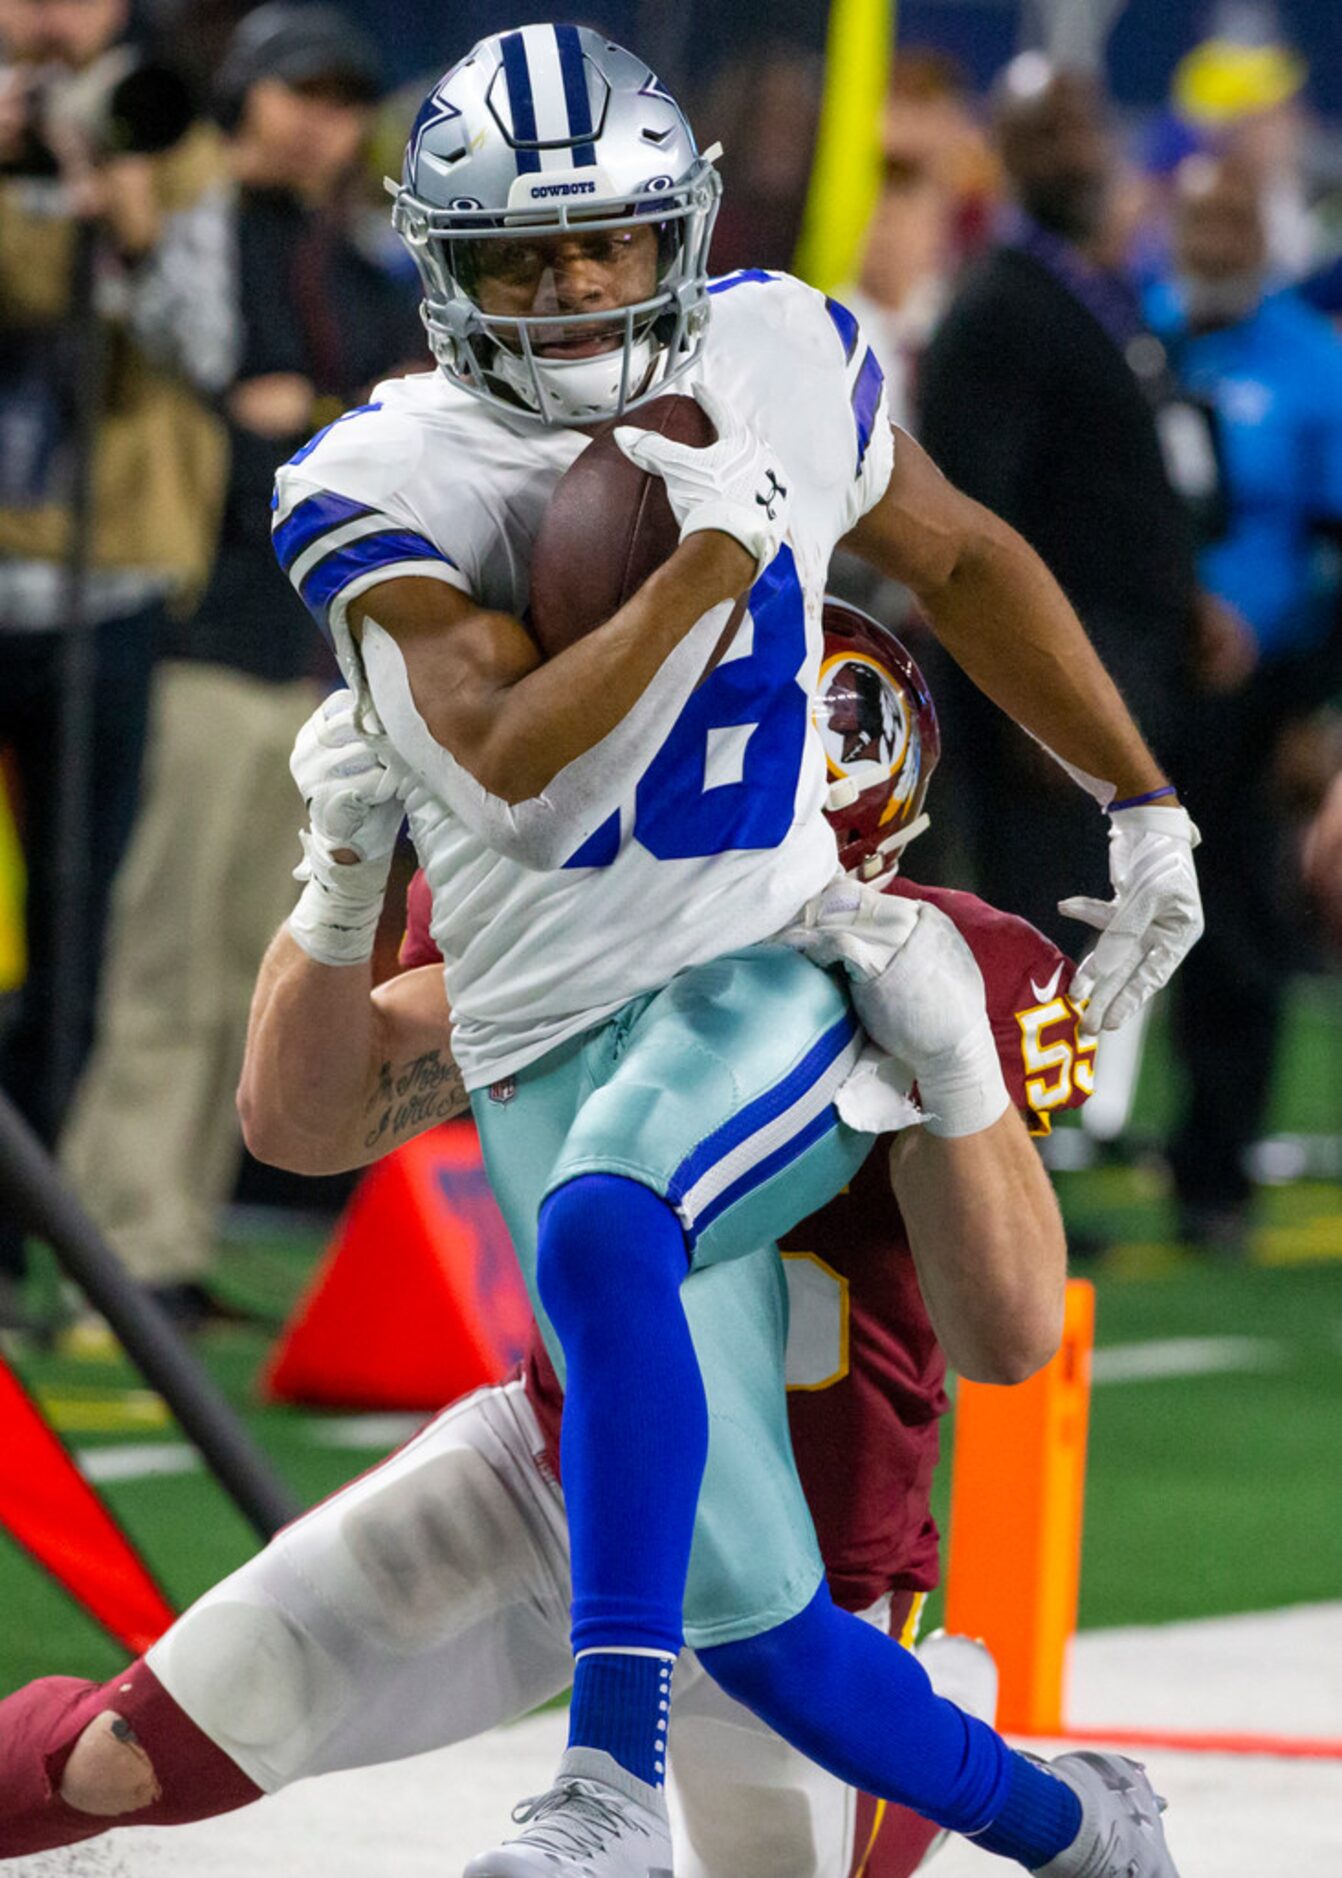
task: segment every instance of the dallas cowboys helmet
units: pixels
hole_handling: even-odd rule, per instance
[[[547,424],[579,424],[613,417],[662,392],[698,356],[709,314],[706,256],[721,189],[712,151],[701,155],[681,110],[644,63],[594,30],[572,25],[539,24],[485,38],[443,78],[422,105],[410,135],[392,220],[416,262],[424,290],[423,315],[435,356],[447,376],[480,400],[511,412],[530,411]],[[490,244],[526,236],[627,231],[632,218],[646,218],[658,238],[657,289],[651,297],[615,311],[501,317],[484,313],[473,291]],[[537,348],[580,337],[583,330],[618,332],[619,342],[597,356],[544,357]]]

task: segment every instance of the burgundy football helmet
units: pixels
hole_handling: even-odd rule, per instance
[[[900,850],[928,825],[922,807],[940,751],[939,727],[931,694],[916,662],[893,632],[860,610],[830,596],[823,609],[824,650],[813,711],[825,750],[830,784],[826,813],[836,835],[841,866],[868,883],[889,877],[897,869]]]

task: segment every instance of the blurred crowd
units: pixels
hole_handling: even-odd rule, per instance
[[[334,669],[268,550],[268,503],[274,468],[387,375],[428,367],[412,279],[391,242],[380,192],[424,85],[386,93],[378,47],[334,5],[187,0],[165,40],[143,32],[126,0],[0,0],[0,757],[27,873],[26,964],[0,1010],[0,1085],[49,1145],[129,1266],[188,1328],[207,1320],[218,1213],[235,1189],[242,1156],[233,1107],[250,988],[263,947],[291,904],[298,810],[286,766],[290,743]],[[1266,1122],[1289,975],[1326,968],[1342,932],[1342,338],[1342,251],[1301,58],[1263,36],[1204,40],[1172,72],[1168,109],[1136,126],[1116,123],[1099,77],[1023,52],[981,98],[939,50],[901,46],[881,118],[878,197],[850,282],[835,289],[859,316],[884,368],[894,414],[956,482],[1017,526],[1058,575],[1201,828],[1207,934],[1177,979],[1170,1010],[1184,1093],[1166,1150],[1183,1240],[1214,1253],[1241,1250],[1251,1221],[1251,1151]],[[915,874],[980,890],[1079,953],[1091,936],[1057,911],[1064,894],[1108,892],[1092,801],[936,654],[905,597],[838,567],[835,582],[913,639],[937,693],[946,754]],[[727,56],[686,101],[702,142],[727,148],[714,267],[791,265],[802,223],[825,70],[813,47],[781,38]],[[24,1245],[0,1218],[0,1323],[24,1318]],[[1106,1044],[1120,1130],[1141,1040]]]

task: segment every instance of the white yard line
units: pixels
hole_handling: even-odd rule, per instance
[[[1225,1336],[1221,1338],[1177,1338],[1104,1346],[1093,1352],[1092,1380],[1097,1385],[1280,1368],[1288,1358],[1285,1345],[1269,1339]],[[180,1475],[199,1471],[202,1464],[194,1449],[184,1443],[130,1442],[75,1451],[79,1466],[89,1481],[102,1482]],[[302,1424],[303,1435],[313,1446],[385,1453],[402,1444],[425,1424],[423,1414],[370,1413],[361,1415],[312,1417]]]
[[[408,1440],[424,1426],[428,1417],[426,1413],[369,1413],[360,1415],[341,1416],[310,1420],[304,1426],[305,1437],[315,1446],[387,1452]]]
[[[1092,1381],[1096,1384],[1138,1381],[1279,1368],[1286,1362],[1286,1348],[1275,1340],[1233,1336],[1216,1338],[1174,1338],[1097,1347],[1092,1357]]]
[[[91,1482],[100,1483],[187,1474],[202,1470],[203,1462],[196,1449],[185,1443],[153,1442],[135,1442],[78,1450],[75,1457],[80,1472]]]

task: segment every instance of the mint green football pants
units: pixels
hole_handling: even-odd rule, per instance
[[[784,1378],[788,1298],[775,1240],[839,1191],[859,1168],[874,1140],[840,1122],[833,1102],[863,1043],[841,981],[782,947],[766,945],[694,968],[500,1084],[472,1095],[487,1171],[515,1245],[543,1334],[562,1375],[562,1354],[535,1292],[537,1218],[544,1196],[582,1173],[614,1173],[647,1185],[674,1206],[685,1230],[692,1267],[681,1292],[709,1403],[710,1437],[686,1591],[685,1635],[696,1649],[756,1635],[789,1619],[808,1604],[822,1579],[822,1562],[791,1452]]]

